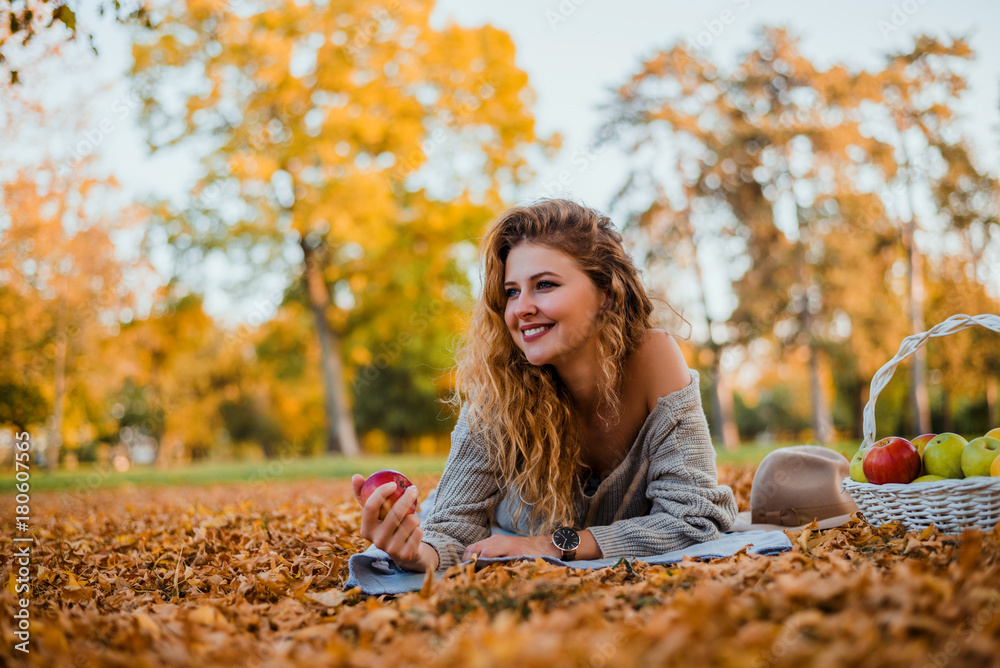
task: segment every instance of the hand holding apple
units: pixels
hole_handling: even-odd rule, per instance
[[[351,478],[355,497],[363,508],[360,535],[387,553],[401,569],[411,571],[435,570],[438,562],[437,554],[433,547],[424,544],[420,518],[416,515],[418,491],[402,474],[395,471],[381,471],[366,479],[357,473]]]
[[[405,491],[413,485],[403,474],[393,470],[382,470],[374,473],[364,480],[359,492],[359,501],[364,508],[374,492],[380,487],[386,484],[389,495],[380,502],[378,516],[379,520],[384,520],[396,501],[404,495]],[[412,506],[406,513],[410,514],[417,511],[417,502],[415,498]],[[390,482],[395,487],[387,487]]]
[[[898,437],[888,437],[871,445],[864,455],[862,462],[863,473],[869,483],[876,484],[899,483],[906,484],[914,480],[920,473],[921,462],[919,452],[908,440]]]

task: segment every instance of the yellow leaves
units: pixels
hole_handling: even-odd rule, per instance
[[[372,354],[365,346],[355,346],[351,351],[351,360],[359,366],[364,366],[370,364],[373,358]]]
[[[30,582],[29,584],[29,588],[27,592],[18,592],[17,589],[18,584],[17,579],[13,573],[9,573],[5,588],[10,595],[12,599],[17,600],[21,598],[30,597],[31,593],[30,588]]]
[[[434,571],[428,570],[425,574],[423,585],[419,591],[420,596],[425,599],[429,598],[433,592],[434,586]]]
[[[204,20],[214,15],[224,14],[229,4],[224,0],[187,0],[186,5],[192,17],[199,21]]]
[[[967,530],[962,535],[961,549],[959,553],[958,566],[961,577],[965,577],[977,567],[982,550],[983,544],[983,534],[977,531]]]
[[[217,625],[223,619],[214,606],[202,605],[196,608],[191,612],[187,616],[188,621],[198,624],[212,627]]]
[[[159,639],[161,635],[161,630],[159,625],[147,614],[143,611],[139,610],[134,613],[133,617],[140,631],[142,631],[148,634],[154,639]]]
[[[64,572],[65,577],[64,588],[71,590],[77,590],[82,589],[86,582],[85,580],[83,584],[80,583],[72,572]]]
[[[334,588],[319,592],[308,592],[304,593],[305,598],[320,604],[329,608],[334,608],[340,606],[346,601],[356,596],[361,594],[361,587],[356,587],[346,591],[340,588]]]

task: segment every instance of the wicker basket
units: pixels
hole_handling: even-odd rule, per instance
[[[932,524],[944,533],[958,533],[965,528],[976,528],[986,531],[992,530],[1000,520],[1000,477],[975,477],[916,484],[876,484],[858,483],[846,477],[842,487],[847,490],[868,522],[879,525],[900,519],[907,530],[920,530]],[[1000,316],[989,314],[970,316],[962,314],[953,316],[924,333],[910,336],[903,341],[896,355],[876,373],[871,382],[870,396],[863,413],[864,438],[860,449],[865,450],[875,442],[876,428],[874,414],[875,403],[879,394],[891,379],[897,365],[924,345],[929,338],[946,336],[978,325],[1000,334]]]

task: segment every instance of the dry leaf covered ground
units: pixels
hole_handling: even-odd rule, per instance
[[[3,604],[0,626],[7,664],[43,666],[395,666],[669,666],[1000,666],[1000,550],[997,533],[945,536],[929,531],[916,536],[891,527],[874,530],[859,520],[842,529],[790,533],[795,549],[776,558],[743,554],[711,562],[686,561],[672,568],[635,563],[594,571],[577,571],[533,561],[490,566],[477,573],[459,565],[418,592],[394,597],[367,597],[343,590],[349,555],[368,546],[357,533],[361,516],[346,481],[105,490],[83,494],[33,494],[32,521],[37,541],[32,564],[31,653],[13,651],[12,526],[4,526],[1,568]],[[742,508],[746,508],[752,467],[721,465],[721,479],[735,488]],[[423,498],[436,483],[434,476],[415,479]]]

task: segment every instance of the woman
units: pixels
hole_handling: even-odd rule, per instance
[[[423,524],[407,511],[419,495],[411,486],[380,522],[377,510],[394,489],[391,483],[378,488],[363,507],[361,535],[389,554],[401,569],[413,571],[440,570],[470,558],[546,554],[565,559],[592,559],[659,554],[716,538],[733,524],[738,511],[731,488],[718,485],[714,454],[699,394],[698,374],[688,368],[675,341],[666,332],[652,327],[652,302],[608,217],[567,200],[545,200],[530,206],[510,209],[493,222],[481,247],[485,260],[483,295],[474,308],[471,330],[458,354],[455,404],[462,406],[446,466],[437,489],[434,506]],[[524,536],[491,535],[491,521]],[[357,474],[352,479],[356,498],[365,479]]]

